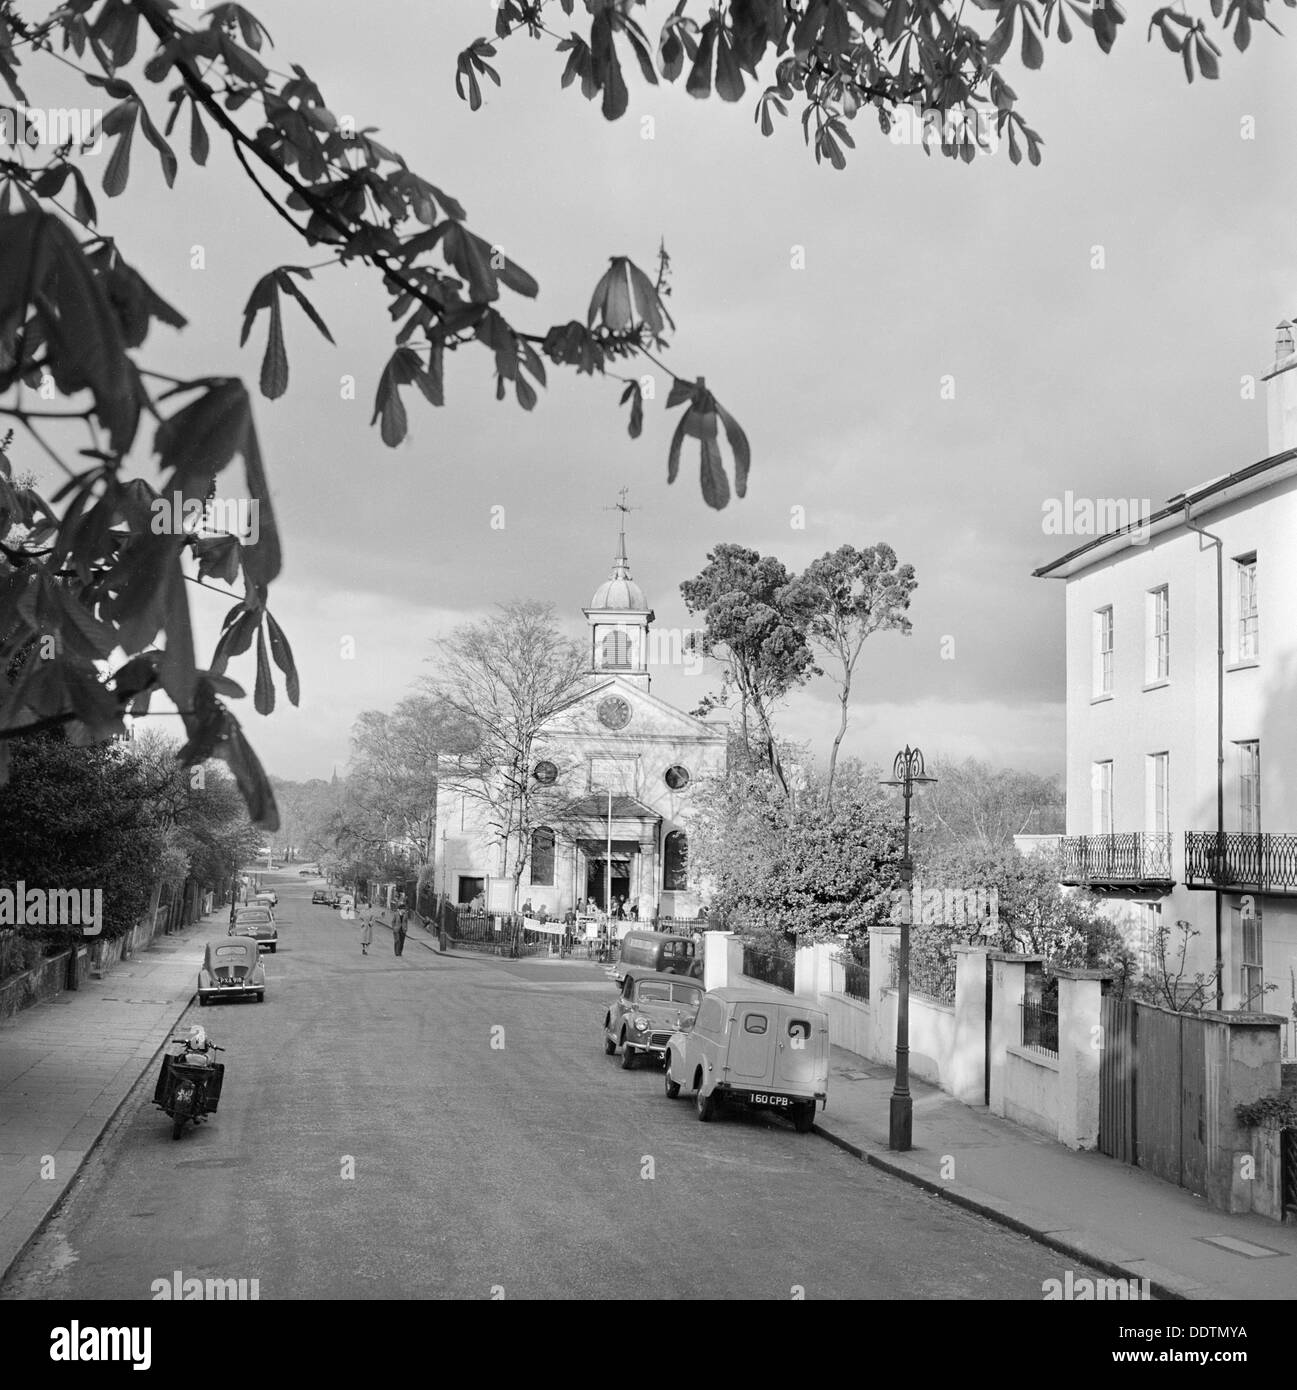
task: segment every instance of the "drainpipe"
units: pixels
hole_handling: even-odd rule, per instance
[[[1224,838],[1224,737],[1223,732],[1224,654],[1223,579],[1223,544],[1221,538],[1208,532],[1190,520],[1191,502],[1186,497],[1184,522],[1187,528],[1214,545],[1216,552],[1217,656],[1217,843],[1218,865],[1223,854]],[[1222,894],[1218,883],[1215,892],[1216,1010],[1223,1010],[1223,965]]]

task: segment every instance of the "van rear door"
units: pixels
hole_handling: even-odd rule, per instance
[[[775,1086],[808,1096],[827,1089],[827,1034],[822,1031],[823,1020],[817,1012],[798,1007],[795,1003],[778,1007],[778,1035],[775,1053]]]
[[[743,1003],[736,1006],[734,1018],[729,1031],[728,1062],[731,1076],[736,1083],[769,1086],[772,1073],[772,1061],[778,1021],[778,1007],[770,1004]]]

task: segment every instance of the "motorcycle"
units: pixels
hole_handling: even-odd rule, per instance
[[[188,1120],[196,1124],[217,1111],[224,1075],[224,1064],[216,1062],[212,1054],[225,1050],[210,1041],[202,1025],[193,1025],[185,1036],[172,1038],[171,1043],[181,1045],[178,1053],[165,1053],[153,1100],[173,1121],[172,1140],[179,1139]]]

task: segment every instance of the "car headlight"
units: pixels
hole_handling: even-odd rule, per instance
[[[637,1015],[632,1018],[632,1027],[638,1031],[646,1031],[650,1025],[648,1020],[642,1016]]]

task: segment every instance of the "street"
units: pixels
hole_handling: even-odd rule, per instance
[[[359,923],[310,902],[311,880],[279,884],[279,952],[266,956],[267,1001],[190,1007],[183,1024],[201,1022],[224,1048],[227,1073],[218,1116],[173,1142],[169,1121],[151,1105],[154,1070],[145,1077],[53,1219],[0,1289],[0,1297],[148,1299],[154,1281],[184,1278],[257,1279],[259,1298],[696,1298],[1041,1299],[1042,1283],[1070,1263],[1057,1254],[866,1166],[815,1135],[797,1135],[787,1121],[728,1115],[700,1125],[690,1101],[666,1099],[660,1069],[642,1063],[629,1074],[602,1051],[599,1025],[614,988],[595,964],[441,957],[412,936],[399,960],[384,929],[362,957]]]

